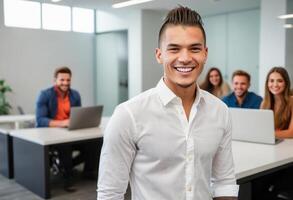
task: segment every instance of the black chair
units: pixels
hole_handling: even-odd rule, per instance
[[[290,190],[284,191],[286,190],[278,192],[276,199],[279,200],[293,200],[293,189],[291,190]]]

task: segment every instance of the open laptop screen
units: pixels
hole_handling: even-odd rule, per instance
[[[103,107],[103,106],[99,105],[101,106],[83,107],[72,107],[70,112],[69,125],[68,129],[71,130],[86,128],[96,127],[100,125],[102,115]]]
[[[232,139],[235,140],[260,143],[271,144],[275,144],[274,118],[273,111],[271,110],[248,109],[229,108],[231,116],[232,122]]]

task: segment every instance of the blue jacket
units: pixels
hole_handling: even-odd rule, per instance
[[[240,108],[244,108],[259,109],[262,101],[262,97],[259,96],[252,92],[247,92],[247,93],[243,102],[241,106],[238,104],[237,99],[233,91],[232,93],[226,96],[222,99],[225,104],[229,107]]]
[[[49,125],[49,121],[55,118],[57,111],[57,102],[58,102],[57,98],[57,94],[54,88],[55,87],[53,87],[46,89],[41,91],[41,92],[37,100],[36,107],[36,127],[48,127]],[[79,106],[81,106],[81,99],[80,95],[77,90],[70,89],[69,94],[70,103],[70,107]]]

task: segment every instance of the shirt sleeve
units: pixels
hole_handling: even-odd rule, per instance
[[[49,125],[49,121],[51,120],[48,116],[48,108],[47,103],[48,99],[45,93],[45,92],[42,91],[39,96],[37,100],[36,107],[36,126],[39,127],[48,127]]]
[[[233,160],[231,140],[232,140],[231,133],[231,117],[229,113],[228,109],[226,109],[226,113],[227,118],[226,123],[226,129],[219,147],[213,161],[212,172],[212,183],[213,197],[222,197],[226,196],[237,197],[238,195],[239,186],[236,183],[236,181],[234,169],[234,164]]]
[[[130,170],[136,151],[135,145],[133,141],[133,135],[135,132],[135,127],[134,120],[132,116],[128,110],[120,105],[116,109],[109,122],[105,130],[104,135],[104,141],[102,149],[100,158],[99,175],[97,191],[97,200],[120,200],[124,199],[124,195],[128,186]]]

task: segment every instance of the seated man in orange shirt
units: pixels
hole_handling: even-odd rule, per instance
[[[70,108],[76,106],[81,106],[81,99],[79,93],[75,90],[70,88],[71,78],[71,70],[67,67],[63,67],[56,69],[54,74],[55,84],[54,86],[49,88],[42,91],[39,96],[37,101],[36,112],[36,117],[37,127],[68,127],[69,124]],[[61,164],[64,169],[64,176],[65,180],[64,187],[65,190],[71,192],[76,190],[72,185],[72,169],[75,165],[85,161],[84,176],[88,178],[96,179],[96,176],[98,156],[97,146],[93,143],[88,143],[85,145],[59,145],[55,147],[58,153]],[[76,149],[82,154],[75,159],[72,159],[72,151]]]

